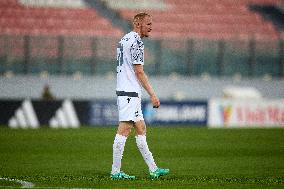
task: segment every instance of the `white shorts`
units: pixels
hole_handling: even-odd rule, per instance
[[[119,121],[132,121],[136,122],[142,120],[144,120],[141,108],[141,98],[137,97],[119,96],[117,97],[117,101],[119,116]]]

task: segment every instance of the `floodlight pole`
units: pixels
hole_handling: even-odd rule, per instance
[[[188,75],[191,76],[194,74],[194,63],[193,59],[194,51],[194,39],[190,39],[189,41],[188,39],[187,46],[187,65]]]
[[[256,62],[256,42],[254,37],[249,40],[249,45],[248,43],[249,47],[248,49],[249,51],[249,57],[248,61],[249,71],[249,76],[252,76],[250,77],[254,76],[255,72]]]
[[[30,37],[29,35],[25,35],[24,38],[24,71],[23,69],[24,74],[28,74],[30,61],[31,56],[30,54],[31,52]]]
[[[63,58],[64,54],[64,37],[62,36],[58,36],[58,47],[57,51],[58,49],[57,54],[57,63],[59,68],[58,72],[59,70],[59,73],[63,74],[64,72]]]
[[[284,42],[281,38],[279,41],[279,77],[283,77],[284,75]]]

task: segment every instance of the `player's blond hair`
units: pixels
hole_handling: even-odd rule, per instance
[[[133,25],[135,25],[140,22],[147,16],[151,17],[151,15],[145,12],[141,12],[141,13],[136,14],[133,19]]]

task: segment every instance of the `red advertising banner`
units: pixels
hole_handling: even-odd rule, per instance
[[[258,100],[252,99],[211,99],[209,102],[209,112],[208,125],[211,127],[284,127],[284,100],[271,100],[263,99],[265,100],[256,99]]]

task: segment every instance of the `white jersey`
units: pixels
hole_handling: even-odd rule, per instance
[[[142,87],[135,74],[133,65],[135,64],[139,64],[144,65],[144,45],[140,37],[136,32],[132,31],[125,35],[120,41],[118,45],[117,52],[117,85],[116,90],[119,91],[132,92],[136,92],[141,96]]]

